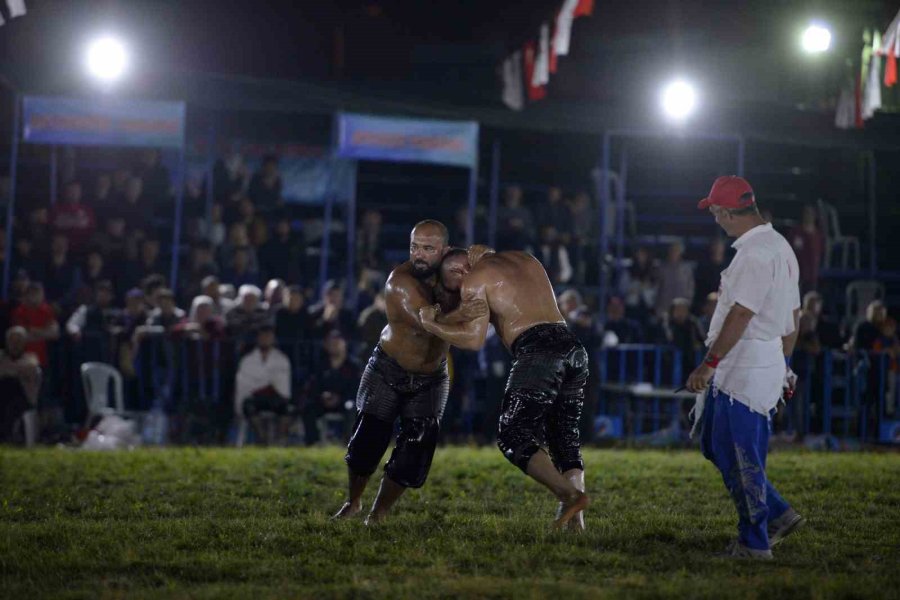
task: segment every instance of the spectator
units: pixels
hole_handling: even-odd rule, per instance
[[[656,304],[658,292],[658,283],[656,269],[649,250],[644,247],[637,247],[629,269],[623,273],[623,277],[619,285],[619,289],[624,299],[628,316],[637,321],[643,326],[648,325],[653,319],[653,308]]]
[[[277,309],[275,320],[276,337],[282,343],[290,343],[308,339],[311,327],[311,322],[309,314],[305,309],[305,297],[302,287],[293,284],[285,292],[286,299],[284,304]]]
[[[248,197],[244,196],[236,203],[237,217],[234,221],[242,223],[247,227],[248,234],[253,231],[254,224],[262,220],[257,215],[253,202]]]
[[[626,317],[626,311],[624,301],[619,297],[613,296],[608,299],[606,310],[606,319],[604,324],[603,347],[614,347],[620,344],[633,344],[642,342],[640,325],[635,321]]]
[[[227,331],[233,336],[243,343],[249,343],[259,327],[271,325],[270,316],[261,304],[261,291],[254,285],[245,284],[239,288],[237,304],[226,314]]]
[[[222,204],[217,202],[212,205],[209,216],[201,220],[198,226],[199,234],[203,240],[208,241],[212,246],[215,252],[225,242],[226,234],[226,226],[223,219],[223,208]]]
[[[86,245],[96,229],[96,221],[93,209],[82,202],[82,184],[77,181],[69,181],[64,187],[62,202],[54,206],[50,213],[49,218],[50,225],[54,233],[63,234],[67,239],[72,253],[80,256],[86,249]]]
[[[127,254],[128,241],[126,235],[126,223],[124,217],[114,212],[107,217],[103,232],[97,235],[95,245],[102,253],[111,269],[117,276],[122,274],[121,272],[125,265]]]
[[[696,355],[704,346],[704,336],[700,326],[695,317],[690,314],[690,301],[685,298],[674,298],[666,317],[664,326],[667,343],[681,351],[682,365],[682,374],[687,377],[697,364]]]
[[[701,313],[699,321],[704,336],[708,333],[712,318],[713,317],[718,300],[718,292],[710,292],[707,296],[701,308]]]
[[[116,204],[121,204],[124,200],[130,180],[132,179],[132,173],[130,169],[126,167],[121,167],[114,170],[112,174],[112,192],[113,202]]]
[[[842,345],[842,341],[839,324],[823,314],[823,298],[818,292],[812,291],[803,295],[803,304],[800,319],[800,331],[808,334],[814,338],[816,343],[820,348],[839,349]]]
[[[579,308],[583,305],[583,300],[581,295],[576,289],[568,289],[560,294],[557,299],[558,306],[563,317],[567,320],[569,319],[569,315]]]
[[[210,298],[213,302],[213,314],[224,317],[227,313],[234,305],[233,301],[225,297],[221,293],[221,287],[218,277],[211,275],[206,277],[202,280],[201,289],[203,294]]]
[[[657,274],[659,285],[656,301],[657,316],[663,317],[667,314],[675,298],[693,298],[695,286],[693,270],[690,264],[683,261],[684,245],[680,242],[675,242],[669,246],[667,260],[658,267]]]
[[[259,273],[250,269],[250,249],[243,247],[237,247],[232,254],[232,261],[230,267],[225,269],[223,273],[223,279],[236,286],[252,285],[255,286],[259,283]]]
[[[190,311],[187,317],[174,328],[177,333],[185,334],[189,337],[206,341],[225,339],[225,322],[223,318],[215,313],[215,302],[207,295],[198,295],[192,301]]]
[[[359,354],[361,356],[369,356],[380,339],[382,331],[388,322],[386,314],[386,306],[384,292],[380,292],[375,295],[373,303],[361,312],[357,322],[358,330],[358,338],[363,344]]]
[[[325,336],[324,347],[326,358],[324,369],[314,376],[310,386],[309,401],[304,412],[304,418],[307,444],[312,445],[320,440],[325,425],[321,422],[322,417],[329,414],[344,415],[343,437],[349,415],[355,412],[355,398],[361,371],[359,364],[348,355],[346,340],[338,330],[332,330]]]
[[[547,202],[539,206],[536,212],[537,222],[542,226],[551,226],[555,228],[562,244],[567,245],[572,244],[572,238],[573,222],[571,208],[563,201],[563,192],[559,187],[553,186],[547,189]]]
[[[294,408],[291,404],[291,367],[286,355],[276,348],[274,330],[270,325],[259,329],[256,335],[256,347],[240,360],[236,376],[234,401],[235,413],[243,429],[247,419],[258,433],[258,417],[260,412],[272,412],[279,415],[287,415],[292,413]],[[238,446],[243,445],[243,436],[239,434]]]
[[[127,268],[126,277],[126,285],[122,287],[130,288],[136,285],[150,275],[161,274],[166,272],[165,267],[160,259],[160,243],[158,239],[147,237],[140,242],[138,259],[130,263]]]
[[[143,183],[143,194],[153,207],[165,202],[170,196],[171,181],[168,169],[161,164],[161,152],[157,149],[146,149],[141,152],[140,163],[137,171]]]
[[[113,293],[115,294],[114,274],[111,270],[107,268],[102,252],[96,248],[89,250],[86,256],[85,263],[80,272],[79,282],[82,287],[93,291],[98,282],[103,281],[107,282],[113,286]]]
[[[35,354],[27,349],[28,332],[22,327],[16,326],[5,331],[5,349],[0,351],[0,444],[12,441],[15,424],[21,417],[25,426],[26,445],[32,447],[37,440],[36,412],[41,384],[41,370],[38,358]]]
[[[41,367],[46,369],[49,363],[47,341],[59,340],[60,328],[53,310],[44,298],[44,288],[39,282],[32,282],[27,286],[24,302],[12,312],[12,324],[24,328],[27,333],[27,339],[26,350],[34,354],[37,358]]]
[[[286,286],[284,281],[280,279],[274,278],[268,281],[265,287],[264,294],[264,301],[268,310],[273,313],[281,306],[284,299],[285,289]]]
[[[530,247],[535,238],[534,221],[530,210],[523,205],[523,193],[521,187],[515,185],[505,188],[504,205],[498,209],[497,222],[497,240],[498,249],[505,250],[523,250]]]
[[[240,153],[233,152],[225,159],[220,159],[215,162],[213,175],[214,181],[214,189],[216,196],[216,201],[221,204],[227,204],[235,201],[243,192],[248,182],[249,173]]]
[[[255,248],[250,244],[247,227],[241,223],[234,223],[229,230],[229,234],[228,241],[220,247],[219,264],[223,266],[234,266],[233,255],[240,249],[246,249],[248,257],[248,271],[255,273],[259,273],[259,264]]]
[[[709,294],[718,292],[721,272],[727,267],[726,254],[726,246],[724,240],[717,237],[709,244],[708,254],[697,266],[695,273],[695,295],[693,299],[693,312],[700,312]]]
[[[381,236],[383,218],[379,210],[369,209],[363,213],[358,231],[356,248],[357,254],[357,262],[360,267],[376,270],[382,270],[384,259]]]
[[[566,247],[560,242],[557,230],[551,225],[541,225],[541,243],[539,247],[538,257],[545,268],[552,284],[564,284],[569,282],[573,275],[573,271]]]
[[[23,233],[14,236],[14,242],[13,255],[11,267],[14,271],[23,270],[32,276],[40,278],[43,270],[42,262],[35,249],[32,240]],[[5,250],[5,229],[0,229],[2,232]]]
[[[118,343],[118,367],[125,377],[130,379],[136,376],[134,365],[134,357],[136,353],[136,347],[140,340],[139,330],[145,326],[147,319],[147,309],[144,292],[139,288],[133,288],[127,292],[124,309],[117,320],[112,329]]]
[[[351,311],[344,307],[344,289],[333,280],[326,283],[322,301],[311,307],[310,312],[313,328],[318,337],[323,337],[333,329],[337,329],[344,335],[352,334],[356,322]]]
[[[282,182],[278,166],[278,159],[273,155],[268,155],[263,157],[261,168],[252,178],[248,190],[248,195],[255,206],[264,211],[272,210],[282,205]]]
[[[849,344],[852,350],[874,351],[876,341],[881,335],[881,329],[887,317],[887,311],[882,301],[874,300],[868,306],[866,312],[866,319],[857,324]]]
[[[47,208],[43,206],[32,208],[29,214],[26,237],[30,239],[41,257],[45,257],[47,248],[51,242],[51,229],[49,223],[49,212]]]
[[[572,238],[571,245],[575,253],[575,267],[580,281],[585,281],[587,264],[594,264],[597,226],[597,216],[595,211],[592,207],[590,195],[586,192],[580,191],[575,196],[570,206],[570,212],[571,234]]]
[[[219,269],[214,259],[212,244],[205,240],[200,240],[191,246],[189,264],[182,272],[179,277],[179,282],[182,289],[182,297],[186,299],[193,298],[203,292],[203,281],[209,276],[219,274]]]
[[[274,234],[259,250],[258,254],[261,273],[266,279],[275,278],[283,279],[291,283],[300,283],[302,276],[303,250],[304,251],[302,235],[292,232],[290,219],[285,215],[280,215],[275,223]]]
[[[152,226],[154,219],[154,206],[151,200],[144,195],[143,186],[143,180],[139,177],[132,177],[128,180],[125,190],[123,199],[120,210],[124,218],[129,229],[145,229]]]
[[[112,178],[111,174],[107,172],[102,172],[96,176],[93,194],[91,198],[91,203],[94,208],[102,213],[107,212],[114,209],[114,205]]]
[[[112,283],[107,280],[97,281],[94,287],[94,300],[89,304],[83,304],[71,315],[66,324],[66,332],[76,342],[80,341],[84,335],[92,336],[98,339],[102,336],[112,331],[112,327],[118,319],[118,311],[113,307],[114,293]]]
[[[793,228],[788,234],[787,238],[793,247],[799,263],[801,292],[815,291],[817,287],[821,262],[825,251],[825,241],[824,236],[817,223],[817,216],[815,207],[811,205],[805,205],[802,210],[801,223]]]
[[[150,332],[155,333],[171,333],[174,329],[185,317],[185,312],[176,306],[176,299],[173,291],[167,288],[159,288],[154,295],[156,304],[156,308],[151,311],[148,317],[147,324],[151,328]]]
[[[77,287],[78,269],[69,256],[68,240],[64,235],[56,234],[52,238],[50,255],[41,275],[46,282],[46,295],[50,302],[59,305],[69,304],[72,300]]]

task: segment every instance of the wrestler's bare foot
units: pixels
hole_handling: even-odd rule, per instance
[[[559,515],[554,524],[555,529],[561,529],[568,524],[580,513],[589,506],[590,502],[588,495],[582,492],[578,491],[568,499],[561,502],[562,508]]]
[[[331,517],[332,520],[341,520],[350,518],[361,512],[362,509],[361,502],[354,503],[347,501],[342,506],[336,514]]]
[[[372,526],[384,521],[387,518],[388,514],[387,512],[377,511],[371,511],[365,520],[365,526]]]
[[[580,533],[585,531],[584,511],[578,511],[575,515],[567,524],[564,528],[576,533]],[[560,502],[557,509],[556,516],[556,520],[560,519],[564,512],[566,507],[565,503]]]

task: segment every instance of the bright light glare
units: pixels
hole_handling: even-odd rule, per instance
[[[804,32],[802,38],[802,45],[804,50],[809,53],[822,53],[829,49],[831,42],[831,32],[825,27],[818,25],[810,25]]]
[[[110,37],[103,37],[92,42],[88,48],[86,58],[87,69],[91,75],[104,82],[111,82],[121,78],[127,66],[128,58],[124,45],[117,39]]]
[[[675,81],[666,86],[662,95],[662,106],[666,114],[671,118],[677,120],[682,120],[689,116],[693,111],[696,105],[697,98],[695,89],[689,84],[683,81]]]

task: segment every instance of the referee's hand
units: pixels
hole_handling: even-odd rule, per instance
[[[694,393],[700,392],[707,388],[710,380],[715,372],[713,368],[705,364],[701,364],[689,376],[685,388]]]

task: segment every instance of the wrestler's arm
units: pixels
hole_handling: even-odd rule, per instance
[[[484,315],[474,319],[457,323],[439,322],[436,318],[433,311],[421,311],[422,326],[426,331],[461,349],[470,350],[478,350],[484,345],[489,323],[489,312],[485,311]],[[461,292],[462,303],[472,303],[479,300],[486,304],[486,293],[483,285],[464,283]],[[454,313],[450,313],[451,321]]]
[[[419,292],[418,287],[410,275],[394,273],[389,277],[385,287],[385,300],[387,317],[390,322],[398,322],[421,329],[422,325],[419,318],[419,310],[424,307],[430,306],[430,299],[425,297]]]
[[[461,298],[458,307],[449,313],[436,313],[435,321],[440,324],[445,324],[454,325],[468,322],[489,315],[489,310],[485,300],[474,296],[466,298]]]

